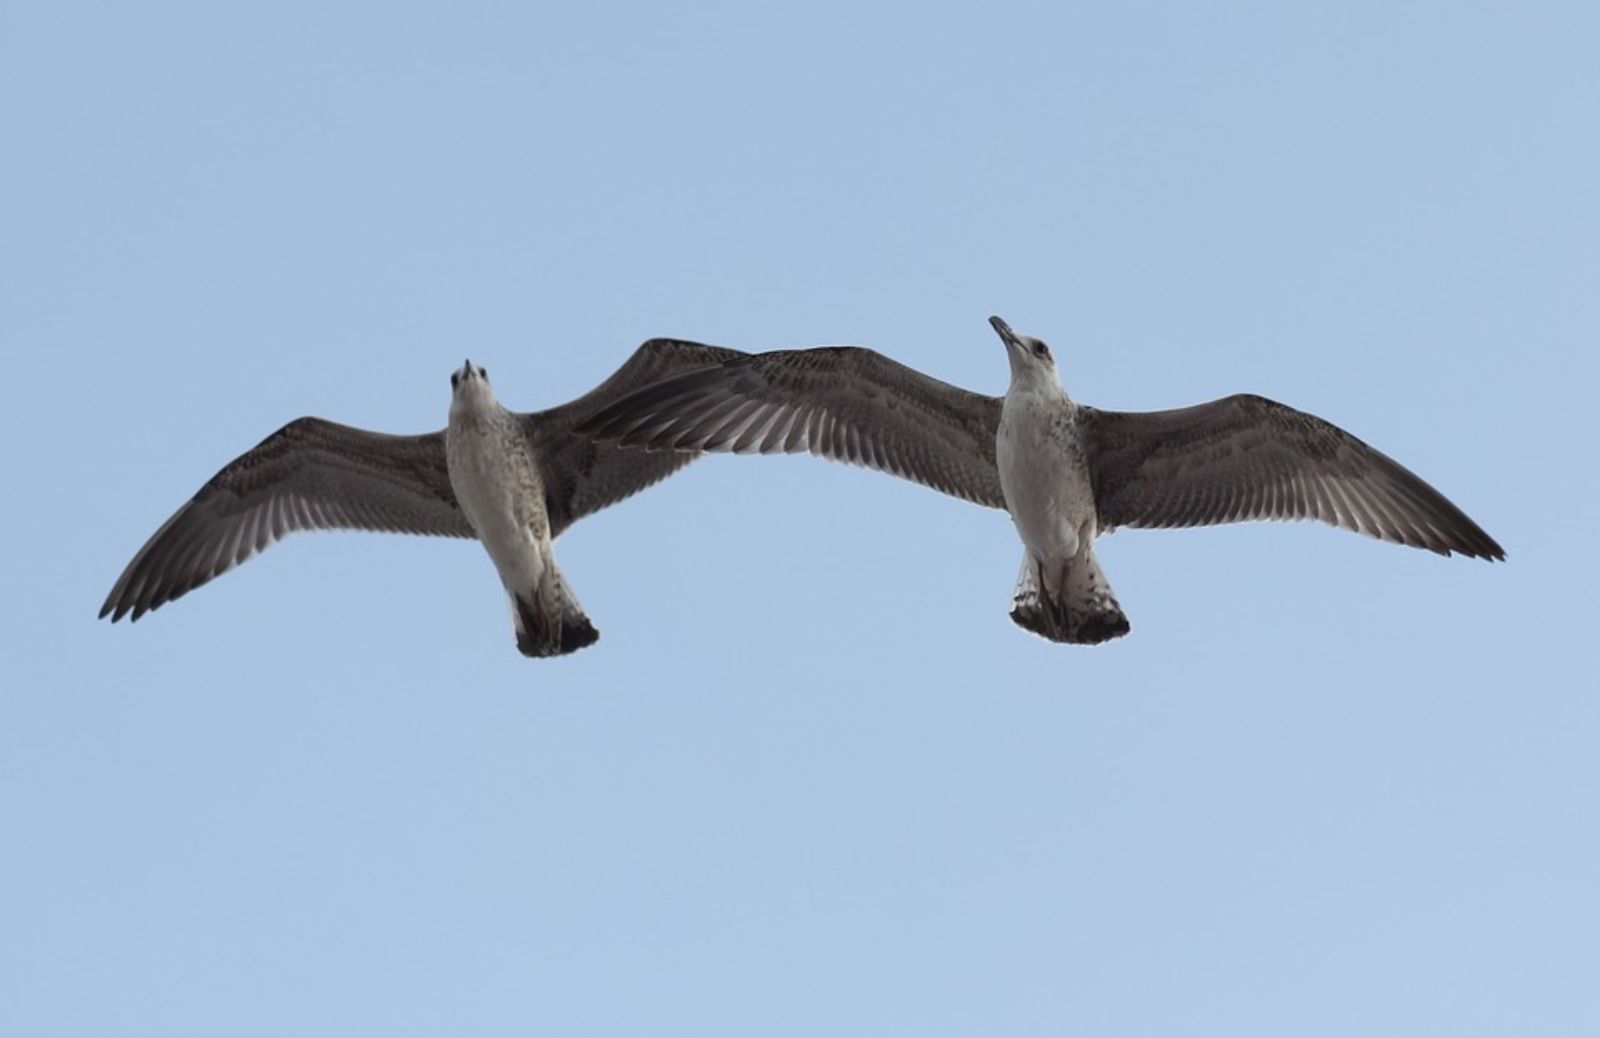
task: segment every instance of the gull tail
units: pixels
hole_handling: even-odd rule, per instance
[[[1130,626],[1091,550],[1063,563],[1049,564],[1040,562],[1031,553],[1025,556],[1014,595],[1011,617],[1018,625],[1051,641],[1079,644],[1097,644],[1128,634]]]
[[[542,580],[529,592],[511,594],[517,645],[523,655],[531,657],[547,657],[569,654],[596,642],[599,634],[553,563],[544,572]]]

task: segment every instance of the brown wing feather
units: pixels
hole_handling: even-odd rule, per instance
[[[826,347],[763,353],[676,377],[635,392],[600,410],[580,427],[598,438],[661,450],[776,453],[806,452],[883,471],[988,507],[1005,508],[994,455],[1001,400],[942,383],[866,348]]]
[[[354,529],[461,537],[475,536],[457,503],[448,477],[442,431],[422,436],[388,436],[309,417],[291,422],[219,471],[193,498],[164,523],[132,559],[106,599],[99,615],[116,621],[131,610],[133,620],[224,573],[295,530]]]
[[[1188,408],[1151,413],[1123,413],[1081,408],[1101,528],[1198,526],[1257,519],[1313,519],[1413,547],[1491,559],[1504,558],[1503,549],[1463,512],[1408,469],[1329,422],[1259,396],[1237,395]]]
[[[698,452],[649,452],[623,449],[615,444],[598,442],[573,430],[584,419],[632,391],[672,376],[745,356],[742,351],[670,339],[648,340],[614,373],[597,388],[570,403],[549,410],[523,415],[524,428],[542,467],[546,490],[546,504],[554,537],[578,519],[616,503],[656,483],[697,459]]]

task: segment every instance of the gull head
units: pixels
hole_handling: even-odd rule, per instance
[[[497,401],[488,379],[486,368],[467,360],[462,367],[451,373],[452,399],[452,409],[475,410],[491,408]]]
[[[1013,388],[1023,387],[1060,388],[1059,376],[1054,359],[1048,347],[1042,340],[1029,336],[1016,334],[999,316],[992,316],[988,321],[999,336],[1006,349],[1011,371]]]

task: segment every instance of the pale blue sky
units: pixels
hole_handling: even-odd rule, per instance
[[[1591,4],[695,5],[79,5],[0,5],[0,325],[8,383],[0,770],[0,1032],[10,1035],[1569,1035],[1600,1032],[1600,844],[1592,413],[1600,274],[1599,16]],[[1507,565],[1439,558],[1308,525],[1116,534],[1100,548],[1134,633],[1099,650],[1054,646],[1022,633],[1005,616],[1021,547],[1006,518],[888,478],[808,459],[717,458],[572,530],[557,551],[603,639],[569,660],[523,660],[488,559],[472,544],[337,534],[298,537],[133,627],[95,622],[100,599],[139,544],[220,465],[301,413],[402,433],[441,427],[461,357],[485,363],[508,405],[537,410],[584,392],[653,334],[758,348],[863,342],[954,383],[999,393],[1007,370],[989,313],[1052,342],[1070,393],[1105,408],[1161,408],[1251,389],[1333,419],[1420,472],[1506,545]]]

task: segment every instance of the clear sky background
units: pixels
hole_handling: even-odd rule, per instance
[[[10,1035],[1571,1035],[1600,1033],[1600,678],[1595,661],[1594,349],[1600,326],[1600,18],[1592,4],[646,5],[87,5],[9,2],[0,7],[0,325],[7,381],[0,733],[0,1032]],[[147,536],[221,465],[302,413],[400,433],[441,428],[461,358],[483,363],[510,407],[540,410],[585,392],[655,334],[758,349],[861,342],[964,387],[1001,393],[1008,371],[989,313],[1052,342],[1070,393],[1100,407],[1153,410],[1250,389],[1328,417],[1419,471],[1506,545],[1506,565],[1438,557],[1311,525],[1117,533],[1099,547],[1134,633],[1100,649],[1052,646],[1006,618],[1021,546],[1006,517],[889,478],[807,458],[717,458],[570,531],[558,556],[603,639],[562,661],[523,660],[493,568],[476,544],[354,534],[301,535],[133,627],[93,619],[114,578]]]

